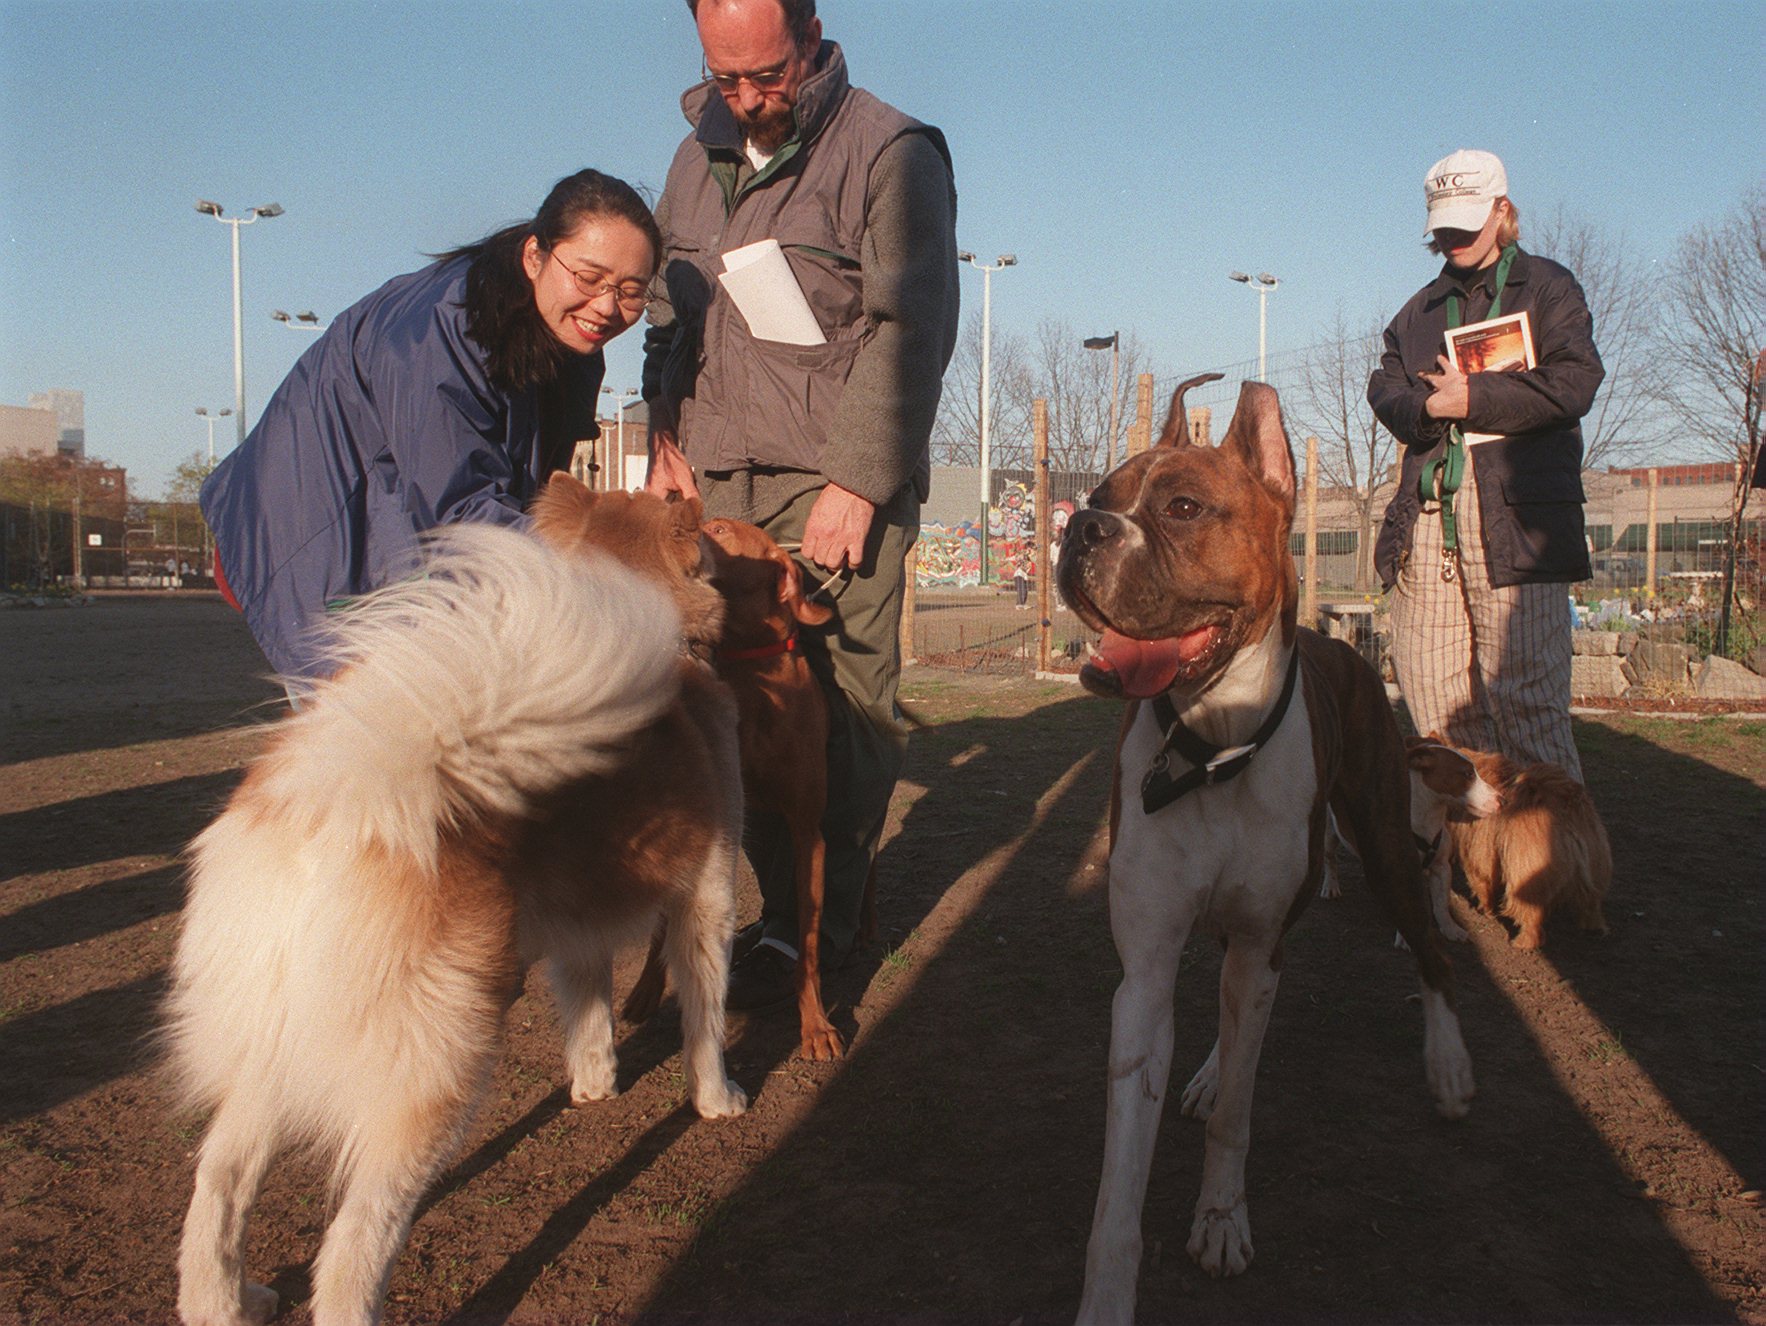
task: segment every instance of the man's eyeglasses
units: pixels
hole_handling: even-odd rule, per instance
[[[593,302],[611,293],[621,308],[630,313],[639,313],[645,309],[647,298],[647,286],[635,283],[623,286],[589,273],[576,271],[565,264],[555,251],[548,251],[550,255],[565,272],[570,275],[580,293]]]
[[[760,93],[772,93],[781,90],[787,82],[792,62],[790,58],[773,68],[747,73],[713,73],[702,63],[702,75],[715,83],[721,92],[730,93],[736,92],[744,81]]]

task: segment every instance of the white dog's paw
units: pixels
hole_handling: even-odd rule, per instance
[[[1437,922],[1440,932],[1445,939],[1456,942],[1464,942],[1470,939],[1469,932],[1454,921],[1448,916],[1437,917]]]
[[[1335,899],[1341,896],[1341,887],[1335,869],[1327,862],[1323,874],[1319,895],[1320,899]]]
[[[1408,952],[1410,948],[1409,944],[1404,938],[1401,932],[1395,932],[1393,944],[1395,948]]]
[[[1249,1229],[1248,1210],[1242,1199],[1229,1210],[1198,1209],[1187,1248],[1190,1256],[1211,1276],[1221,1277],[1241,1274],[1247,1269],[1254,1255]]]
[[[1454,1119],[1465,1117],[1475,1089],[1471,1059],[1463,1040],[1457,1018],[1439,995],[1425,991],[1425,1065],[1427,1081],[1435,1099],[1437,1111],[1445,1118]]]
[[[571,1087],[570,1098],[572,1105],[582,1105],[615,1098],[618,1094],[615,1069],[611,1066],[577,1073]]]
[[[1180,1101],[1181,1114],[1206,1122],[1211,1117],[1217,1100],[1219,1073],[1219,1048],[1217,1042],[1209,1057],[1185,1088]]]
[[[699,1115],[706,1119],[730,1118],[738,1116],[747,1109],[748,1097],[735,1082],[726,1079],[717,1085],[709,1085],[694,1091],[694,1106]]]
[[[183,1326],[264,1326],[275,1313],[279,1302],[278,1293],[264,1285],[248,1282],[243,1285],[237,1304],[228,1302],[216,1307],[195,1306],[188,1296],[181,1295],[178,1314]]]

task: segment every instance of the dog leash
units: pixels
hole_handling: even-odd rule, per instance
[[[1422,502],[1439,501],[1442,521],[1441,579],[1451,584],[1457,577],[1458,541],[1453,499],[1462,484],[1467,459],[1463,431],[1458,423],[1452,423],[1442,456],[1426,463],[1419,479],[1418,490]],[[1502,295],[1518,246],[1511,243],[1503,249],[1494,274],[1494,297],[1486,318],[1500,317]],[[1463,291],[1453,290],[1446,295],[1447,329],[1459,329],[1463,319]]]
[[[1165,740],[1142,783],[1141,791],[1144,813],[1153,814],[1196,788],[1231,781],[1248,766],[1259,749],[1273,736],[1289,708],[1299,670],[1299,649],[1293,650],[1279,699],[1247,744],[1226,749],[1206,742],[1184,726],[1168,694],[1162,694],[1151,703],[1155,717],[1165,731]],[[1194,767],[1174,779],[1169,771],[1173,750]]]
[[[826,591],[835,580],[843,576],[850,577],[853,568],[846,567],[835,570],[817,587],[804,595],[807,600]],[[801,541],[777,544],[783,550],[789,552],[797,552],[801,550]],[[851,581],[849,579],[843,582],[839,590],[828,597],[837,602]]]

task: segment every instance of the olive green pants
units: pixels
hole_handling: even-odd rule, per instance
[[[823,962],[837,962],[850,950],[859,933],[865,887],[907,747],[907,729],[896,703],[900,671],[899,629],[903,606],[905,557],[919,535],[919,499],[909,485],[873,516],[861,570],[837,576],[815,600],[834,608],[834,618],[824,626],[804,628],[801,633],[805,656],[827,695],[829,712],[828,803],[822,826],[826,849],[822,946]],[[744,843],[760,885],[764,937],[798,945],[793,849],[783,821],[778,816],[750,814]],[[798,545],[820,488],[801,495],[775,516],[759,523],[781,545]],[[827,570],[799,559],[806,594],[829,578]]]

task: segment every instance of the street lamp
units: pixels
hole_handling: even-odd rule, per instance
[[[991,403],[990,363],[991,327],[991,276],[993,272],[1018,264],[1014,254],[999,255],[992,266],[981,263],[971,251],[958,251],[958,259],[982,271],[984,279],[982,376],[981,383],[980,438],[981,522],[980,526],[979,583],[985,587],[988,578],[989,542],[989,514],[991,502],[990,459],[990,425]]]
[[[1118,427],[1119,379],[1119,347],[1120,333],[1118,329],[1108,337],[1098,337],[1086,338],[1083,342],[1083,347],[1092,350],[1110,349],[1112,364],[1112,387],[1106,472],[1113,470],[1116,464],[1116,447]]]
[[[219,204],[208,200],[198,200],[195,210],[233,228],[231,242],[234,309],[234,340],[235,412],[238,442],[243,444],[246,434],[243,357],[243,317],[239,231],[241,226],[282,215],[285,210],[277,203],[252,207],[244,217],[227,218]]]
[[[273,320],[292,329],[315,332],[323,332],[329,324],[321,324],[316,313],[309,310],[291,316],[285,310],[277,309],[269,314]]]
[[[230,409],[225,408],[213,413],[204,407],[195,407],[196,415],[203,417],[208,426],[208,464],[211,471],[215,465],[214,426],[219,418],[229,416],[234,412]]]
[[[1242,272],[1229,272],[1229,278],[1259,292],[1259,380],[1267,383],[1266,366],[1266,300],[1268,292],[1279,286],[1278,278],[1267,272],[1260,273],[1254,278]]]
[[[599,394],[613,397],[616,405],[617,431],[617,447],[618,461],[614,467],[613,482],[618,489],[624,489],[625,463],[624,432],[624,416],[627,406],[641,395],[638,389],[618,389],[602,386]]]

